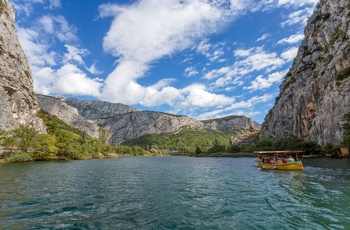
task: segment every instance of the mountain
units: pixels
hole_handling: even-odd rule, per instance
[[[99,127],[95,121],[87,119],[80,115],[79,114],[78,109],[71,106],[64,102],[65,97],[58,97],[48,96],[37,94],[39,105],[41,109],[50,114],[56,116],[69,125],[80,130],[85,131],[91,136],[97,138],[99,137]]]
[[[130,106],[119,103],[112,103],[104,101],[96,100],[81,100],[74,98],[65,98],[64,102],[73,107],[77,108],[79,112],[79,114],[87,119],[96,119],[107,118],[126,113],[139,111],[141,111]]]
[[[296,57],[291,68],[285,77],[283,82],[280,87],[280,94],[276,99],[275,105],[268,113],[262,126],[260,136],[275,138],[292,134],[300,138],[313,141],[321,145],[332,144],[339,144],[342,140],[342,116],[350,111],[350,44],[349,40],[350,32],[350,2],[347,0],[340,0],[336,1],[328,0],[322,0],[317,5],[313,14],[309,19],[304,32],[305,38],[300,46]]]
[[[0,0],[0,130],[10,130],[16,128],[20,125],[24,125],[35,128],[38,131],[45,133],[46,131],[43,121],[36,116],[39,109],[36,96],[33,90],[33,81],[31,72],[29,68],[28,62],[19,42],[14,21],[15,19],[15,12],[8,0]]]
[[[243,116],[234,116],[204,121],[200,121],[186,116],[177,115],[159,112],[149,111],[141,111],[127,105],[102,101],[90,101],[73,98],[56,97],[40,95],[37,95],[40,107],[45,111],[56,116],[68,124],[75,128],[86,131],[90,135],[94,137],[98,137],[100,128],[107,130],[109,134],[109,144],[119,144],[127,140],[138,138],[144,135],[149,134],[175,133],[184,129],[199,130],[214,130],[232,134],[235,138],[232,139],[233,142],[243,141],[251,133],[255,133],[260,129],[260,125],[251,119]]]

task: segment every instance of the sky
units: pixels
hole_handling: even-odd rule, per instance
[[[92,100],[96,99],[126,104],[142,110],[158,111],[187,116],[202,120],[234,115],[243,115],[262,123],[266,114],[272,107],[279,92],[279,87],[292,63],[304,36],[303,32],[308,18],[314,11],[317,0],[117,0],[10,0],[16,11],[16,26],[21,45],[28,58],[34,81],[34,91],[41,94],[61,96]]]

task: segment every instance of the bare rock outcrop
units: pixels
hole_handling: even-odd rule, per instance
[[[109,143],[114,144],[118,144],[130,139],[134,139],[148,134],[173,133],[178,132],[185,128],[192,129],[203,129],[204,125],[203,123],[195,119],[184,116],[179,116],[165,113],[148,111],[141,111],[137,112],[133,112],[120,115],[107,119],[100,119],[98,124],[108,130],[110,134]]]
[[[97,119],[114,117],[114,116],[131,112],[141,111],[137,109],[127,105],[119,103],[113,103],[105,101],[95,100],[82,100],[75,98],[67,98],[63,100],[69,105],[78,109],[80,115],[86,118],[87,119]]]
[[[78,110],[70,105],[66,104],[63,97],[56,97],[48,96],[37,94],[38,101],[41,109],[50,114],[56,116],[63,121],[69,125],[75,128],[80,130],[85,131],[91,136],[97,138],[99,137],[99,127],[96,122],[85,118],[79,115]]]
[[[267,115],[263,124],[260,136],[266,136],[272,138],[276,138],[292,134],[304,139],[314,141],[321,145],[332,144],[339,144],[342,140],[342,123],[341,119],[344,114],[350,112],[350,2],[347,0],[321,0],[317,6],[314,13],[309,19],[304,32],[305,38],[299,48],[298,53],[291,68],[285,77],[280,89],[280,94],[276,101],[274,106]]]
[[[39,109],[36,96],[33,90],[33,81],[31,72],[29,68],[28,62],[19,42],[14,21],[15,19],[15,13],[13,8],[7,0],[0,0],[0,130],[10,130],[16,128],[20,125],[23,125],[31,127],[43,133],[46,133],[46,128],[42,120],[36,116]]]
[[[100,101],[89,101],[72,98],[57,97],[38,95],[40,107],[45,111],[56,116],[71,126],[80,130],[84,130],[93,137],[98,137],[99,129],[102,128],[108,131],[109,136],[108,140],[110,144],[119,144],[127,140],[141,137],[147,134],[175,133],[184,129],[197,130],[214,130],[232,134],[234,139],[242,141],[242,137],[248,137],[250,132],[255,132],[260,129],[260,125],[251,119],[243,116],[233,116],[205,121],[201,121],[185,116],[171,114],[151,111],[140,111],[132,107],[123,104]]]

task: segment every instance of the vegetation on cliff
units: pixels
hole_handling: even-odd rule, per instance
[[[193,155],[205,152],[214,152],[227,151],[230,145],[230,134],[226,134],[221,132],[213,131],[204,131],[202,130],[198,131],[187,129],[185,129],[177,133],[152,134],[148,134],[141,137],[123,142],[123,145],[130,146],[139,146],[147,150],[156,149],[154,150],[170,153],[176,154],[180,153],[184,155]]]
[[[106,143],[106,131],[101,128],[99,140],[90,136],[84,131],[73,128],[62,121],[55,116],[50,115],[47,113],[42,112],[38,115],[42,118],[46,125],[48,130],[48,134],[41,134],[33,129],[26,126],[20,126],[20,127],[10,131],[0,131],[0,145],[5,147],[2,154],[0,152],[0,158],[3,158],[7,162],[19,162],[41,160],[85,159],[102,158],[116,157],[118,154],[137,155],[154,155],[159,153],[147,151],[139,147],[117,146],[112,146]]]
[[[342,126],[343,132],[343,137],[342,146],[350,148],[350,112],[345,114],[344,113],[342,120],[344,122]]]

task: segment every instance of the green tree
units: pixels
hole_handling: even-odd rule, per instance
[[[26,152],[31,148],[34,148],[35,142],[36,137],[37,139],[38,134],[39,133],[32,128],[23,125],[19,125],[21,126],[11,131],[10,134],[12,137],[13,145],[17,146],[21,151]]]
[[[229,152],[233,153],[237,153],[242,151],[242,148],[238,145],[231,145],[229,148]]]
[[[99,141],[104,144],[107,144],[109,134],[108,130],[100,127],[99,130]]]
[[[344,114],[342,118],[343,124],[342,123],[343,135],[343,140],[342,145],[346,147],[350,147],[350,112],[345,114]]]
[[[37,137],[35,144],[35,156],[39,158],[49,158],[58,151],[58,149],[56,145],[56,137],[52,135],[48,134],[39,134]]]

